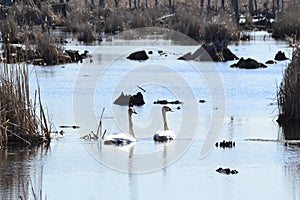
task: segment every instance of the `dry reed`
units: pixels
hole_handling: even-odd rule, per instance
[[[284,76],[282,81],[278,89],[277,95],[277,99],[279,108],[279,116],[277,122],[278,120],[279,125],[294,124],[299,124],[300,122],[300,50],[299,48],[293,53],[293,57],[291,62],[288,66],[284,72]]]
[[[50,133],[51,131],[42,106],[41,102],[39,88],[35,94],[34,101],[32,104],[30,97],[28,69],[26,65],[21,66],[19,65],[10,65],[1,63],[0,68],[0,146],[15,144],[22,145],[35,145],[50,141]]]

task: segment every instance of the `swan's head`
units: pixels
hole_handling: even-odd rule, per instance
[[[163,110],[167,112],[173,112],[171,108],[167,106],[163,106],[162,109]]]
[[[129,115],[130,114],[135,113],[133,114],[137,114],[137,113],[134,109],[133,107],[129,107],[128,110]]]

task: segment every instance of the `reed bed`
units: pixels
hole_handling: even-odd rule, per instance
[[[33,103],[30,98],[28,69],[26,65],[10,65],[2,63],[0,65],[0,146],[13,145],[36,145],[50,142],[50,136],[51,128],[48,124],[41,101],[39,88],[35,93]]]
[[[289,65],[284,72],[283,80],[282,81],[278,89],[277,96],[278,105],[279,109],[279,116],[277,121],[279,125],[294,124],[300,124],[300,49],[298,48],[294,51],[291,63]]]

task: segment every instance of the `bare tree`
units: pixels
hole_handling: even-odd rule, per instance
[[[257,6],[257,0],[254,0],[255,12],[255,14],[259,14],[256,12],[258,11]]]
[[[221,0],[221,4],[222,10],[225,10],[225,0]]]
[[[210,0],[207,0],[207,10],[211,10],[211,4]]]
[[[99,0],[99,4],[100,8],[104,8],[105,6],[105,0]]]
[[[115,0],[115,7],[119,7],[119,4],[120,0]]]
[[[249,12],[250,15],[253,16],[253,0],[249,0],[248,2]]]
[[[237,25],[239,25],[239,9],[238,0],[231,0],[232,7],[235,13],[235,16]]]
[[[204,6],[204,0],[200,0],[200,6],[201,12],[203,10]]]

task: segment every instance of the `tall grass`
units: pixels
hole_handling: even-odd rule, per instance
[[[273,32],[272,36],[275,38],[282,39],[284,39],[286,35],[290,37],[296,37],[299,41],[300,37],[300,19],[299,21],[300,15],[300,8],[293,8],[295,9],[290,9],[286,12],[282,13],[278,13],[275,25],[273,27]]]
[[[35,145],[50,141],[50,136],[51,128],[48,124],[41,102],[39,88],[36,92],[32,103],[30,97],[28,69],[26,65],[21,66],[17,65],[12,66],[7,64],[1,63],[0,68],[0,145],[2,146],[14,144],[23,145]]]
[[[300,50],[299,48],[293,53],[293,57],[291,62],[284,72],[284,76],[277,93],[277,98],[279,109],[279,115],[278,120],[277,120],[280,125],[283,125],[291,123],[295,123],[300,124]]]

